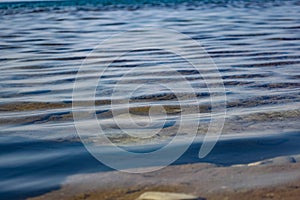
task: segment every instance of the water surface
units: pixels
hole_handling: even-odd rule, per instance
[[[3,149],[0,154],[1,171],[6,172],[1,177],[2,186],[0,191],[15,194],[19,191],[33,191],[55,187],[69,174],[97,170],[97,162],[87,155],[76,134],[72,113],[72,96],[73,86],[78,69],[85,58],[100,42],[122,31],[141,27],[145,25],[171,29],[185,34],[195,40],[199,41],[216,64],[223,79],[227,98],[227,114],[223,134],[237,135],[242,138],[251,135],[283,134],[289,132],[299,132],[300,79],[300,4],[297,0],[284,1],[152,1],[122,1],[118,3],[105,1],[76,1],[25,3],[0,3],[0,10],[0,67],[1,71],[0,80],[0,142]],[[154,141],[171,138],[176,130],[176,121],[180,111],[179,104],[171,91],[163,87],[154,89],[150,87],[139,87],[146,83],[162,83],[166,82],[180,85],[176,74],[166,71],[164,66],[171,66],[187,78],[196,90],[196,95],[202,101],[198,106],[202,114],[198,119],[191,116],[189,120],[199,120],[200,124],[198,135],[204,135],[211,117],[218,117],[218,113],[210,115],[210,95],[202,77],[213,82],[217,79],[217,73],[208,69],[201,76],[186,62],[176,55],[165,52],[159,49],[142,49],[114,61],[103,78],[101,84],[97,89],[96,106],[98,119],[104,124],[107,132],[113,141],[121,143],[135,143],[139,144],[150,141],[129,137],[113,122],[110,107],[112,89],[117,80],[131,68],[143,69],[138,75],[129,77],[124,80],[124,88],[140,88],[133,94],[130,102],[131,112],[142,125],[147,119],[150,106],[163,106],[169,115],[160,135],[154,137]],[[90,159],[91,165],[74,168],[79,158]],[[159,124],[161,118],[159,109],[153,110],[155,120]],[[103,67],[100,63],[91,63],[93,71]],[[108,61],[118,53],[108,51],[106,55]],[[127,124],[128,116],[120,114],[122,123]],[[189,52],[195,52],[193,56],[197,57],[197,47],[189,47]],[[90,138],[90,142],[101,145],[97,138]],[[192,93],[182,88],[182,92],[187,96]],[[136,59],[135,54],[142,55],[144,59]],[[128,130],[140,132],[142,134],[144,130],[133,130],[127,127]],[[94,76],[91,70],[85,77]],[[63,171],[51,170],[61,167]],[[162,62],[153,62],[154,57]],[[180,103],[190,104],[189,100]],[[120,110],[125,109],[121,103]]]

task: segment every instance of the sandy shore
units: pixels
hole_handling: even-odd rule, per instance
[[[146,191],[157,191],[180,192],[196,195],[205,199],[269,199],[299,199],[300,193],[300,161],[299,156],[284,156],[245,165],[237,165],[224,167],[206,163],[187,164],[170,166],[155,172],[140,174],[130,174],[116,171],[86,174],[82,174],[71,176],[64,182],[59,190],[56,190],[34,198],[29,198],[32,200],[48,200],[53,199],[74,200],[85,199],[90,200],[94,199],[109,200],[134,200],[141,194]]]

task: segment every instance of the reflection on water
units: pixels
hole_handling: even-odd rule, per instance
[[[1,145],[15,145],[20,147],[13,155],[21,159],[12,159],[7,152],[0,152],[1,168],[7,169],[16,165],[20,167],[44,161],[52,161],[63,156],[61,147],[43,157],[33,150],[30,156],[21,153],[27,140],[78,141],[75,132],[72,113],[72,90],[77,71],[83,60],[96,45],[103,40],[118,32],[146,25],[173,29],[183,33],[200,42],[217,65],[224,81],[227,97],[227,116],[223,134],[238,134],[242,137],[251,134],[280,133],[299,130],[300,106],[300,73],[299,69],[300,61],[300,10],[298,1],[217,1],[204,1],[176,3],[166,2],[167,6],[156,3],[137,4],[133,1],[130,5],[118,4],[105,5],[95,1],[90,1],[91,4],[80,3],[76,6],[69,2],[63,6],[59,3],[39,4],[0,4],[0,47],[1,51],[0,60],[0,107]],[[97,91],[96,104],[98,118],[103,122],[114,142],[142,142],[123,134],[112,119],[112,112],[109,108],[110,102],[111,87],[130,67],[143,68],[142,72],[135,76],[128,77],[122,82],[127,87],[138,87],[144,83],[159,82],[177,82],[177,76],[163,69],[165,65],[171,65],[194,86],[198,88],[196,95],[202,102],[198,107],[203,115],[198,119],[201,123],[198,131],[200,135],[205,133],[210,119],[210,95],[202,78],[215,82],[217,75],[208,69],[201,76],[177,56],[153,49],[137,52],[146,56],[144,60],[136,59],[132,53],[113,62]],[[141,86],[130,99],[130,112],[141,123],[147,118],[151,105],[153,114],[160,114],[159,106],[163,106],[169,117],[168,123],[164,126],[159,138],[170,138],[176,130],[176,117],[181,111],[175,96],[165,88],[153,89]],[[2,178],[7,181],[29,180],[18,170]],[[126,125],[127,115],[119,115],[120,120]],[[106,58],[109,62],[115,52],[107,52]],[[101,68],[101,63],[91,63],[94,69]],[[12,141],[14,137],[28,138],[18,142]],[[152,62],[151,57],[162,60],[165,62]],[[40,165],[36,170],[44,170],[44,166]],[[93,76],[93,70],[84,77]],[[196,47],[190,46],[189,49],[192,53]],[[91,138],[91,142],[99,142],[95,138]],[[22,188],[21,184],[16,186],[15,190]],[[41,188],[46,187],[47,183],[42,183]],[[187,96],[191,91],[183,91]],[[82,106],[90,104],[83,101]],[[119,110],[124,109],[121,104]]]

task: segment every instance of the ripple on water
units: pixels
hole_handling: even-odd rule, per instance
[[[299,32],[300,6],[297,0],[281,1],[187,1],[177,4],[168,2],[154,3],[150,1],[144,5],[119,5],[81,4],[75,5],[69,2],[64,5],[58,5],[54,3],[28,4],[0,4],[0,48],[1,52],[0,59],[0,137],[9,139],[2,139],[0,144],[14,146],[14,139],[27,138],[74,142],[72,147],[78,140],[74,126],[72,111],[72,94],[74,81],[78,68],[92,49],[102,41],[121,31],[146,25],[168,28],[181,32],[195,40],[199,41],[216,64],[226,87],[227,101],[227,114],[223,134],[235,134],[241,137],[254,133],[260,135],[300,130],[299,120],[300,116],[300,53]],[[176,55],[155,48],[151,49],[142,48],[113,61],[98,85],[95,104],[96,114],[112,142],[123,144],[142,144],[161,140],[168,141],[178,129],[178,120],[183,111],[175,94],[163,87],[147,87],[143,84],[168,83],[178,86],[184,99],[183,103],[186,109],[200,110],[201,116],[187,115],[185,121],[187,126],[195,120],[199,120],[198,135],[205,134],[211,120],[220,117],[217,113],[211,115],[211,95],[206,87],[206,82],[215,83],[219,75],[210,68],[204,68],[200,74],[184,60]],[[99,51],[89,58],[86,63],[92,68],[77,78],[87,81],[81,91],[83,96],[87,94],[86,89],[90,87],[90,79],[95,78],[95,74],[105,63],[110,61],[119,52],[106,50],[99,63]],[[148,124],[150,112],[153,117],[153,126],[144,130],[150,132],[161,126],[161,131],[153,137],[142,139],[124,134],[112,117],[117,117],[122,126],[127,130],[136,133],[140,131],[127,126],[129,117],[133,117],[139,124]],[[131,69],[140,69],[123,78],[120,87],[125,91],[131,88],[138,88],[129,98],[129,109],[124,105],[121,96],[111,97],[114,85]],[[83,99],[73,110],[92,110],[92,99]],[[16,161],[20,167],[40,161],[41,156],[33,156],[27,159]],[[201,59],[196,46],[191,46],[181,43],[183,48],[187,49],[191,57]],[[194,88],[195,92],[180,88],[181,82],[179,75],[185,77]],[[46,150],[45,160],[61,157],[54,152]],[[193,94],[200,100],[199,104],[189,101],[189,96]],[[111,101],[117,103],[117,116],[113,115]],[[103,144],[96,138],[89,138],[92,143]],[[14,161],[1,153],[0,158],[8,159],[10,164]],[[172,66],[176,73],[165,70],[167,66]],[[23,139],[26,145],[20,142],[19,146],[27,147],[27,140]],[[90,119],[83,116],[82,120],[88,124]],[[215,93],[214,103],[218,102],[218,93]],[[189,132],[180,134],[188,137]],[[15,176],[12,171],[11,177]]]

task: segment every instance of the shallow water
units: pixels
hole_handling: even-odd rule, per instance
[[[300,25],[300,5],[298,1],[175,1],[149,1],[143,3],[134,1],[108,4],[104,1],[94,1],[31,3],[0,3],[0,47],[1,51],[0,60],[0,105],[1,146],[5,149],[0,154],[1,170],[8,175],[2,175],[2,192],[16,193],[22,189],[30,192],[55,186],[64,176],[74,173],[97,170],[97,164],[68,171],[67,162],[58,162],[66,156],[71,163],[76,163],[81,156],[87,154],[76,135],[72,113],[72,97],[73,87],[77,72],[83,61],[99,43],[117,33],[131,29],[137,29],[146,25],[176,30],[199,42],[213,60],[222,76],[226,92],[227,116],[222,134],[238,135],[240,137],[256,134],[260,136],[271,134],[299,131],[300,106]],[[188,98],[180,103],[195,106],[202,112],[201,116],[188,116],[183,123],[189,124],[196,120],[200,122],[198,135],[205,134],[210,120],[218,117],[218,112],[211,115],[210,95],[204,80],[216,81],[218,74],[208,68],[200,75],[186,62],[177,56],[158,49],[143,49],[114,60],[97,88],[96,103],[97,116],[112,141],[119,143],[142,144],[151,141],[168,140],[177,130],[176,123],[181,112],[178,100],[171,91],[164,87],[151,88],[151,83],[169,83],[181,89],[185,96],[194,94],[201,100],[201,104],[193,105]],[[148,113],[152,111],[153,119],[152,127],[137,129],[127,126],[129,115],[121,113],[127,105],[118,104],[119,113],[118,118],[123,128],[137,134],[149,133],[160,125],[162,129],[159,135],[145,139],[130,137],[123,132],[112,119],[112,114],[110,106],[112,90],[115,83],[132,68],[137,69],[136,74],[123,78],[122,89],[137,88],[130,98],[130,113],[139,124],[149,123]],[[88,64],[92,70],[78,78],[93,77],[94,73],[103,66],[93,56]],[[194,93],[181,86],[178,72],[183,75],[196,90]],[[45,163],[65,167],[61,172],[53,171],[46,176],[45,170],[52,168]],[[106,51],[106,61],[110,61],[118,52]],[[163,106],[167,115],[164,125],[160,124],[163,114],[159,106]],[[197,57],[198,47],[187,47],[193,56]],[[88,141],[99,145],[103,144],[97,138],[87,137]],[[92,109],[88,102],[92,99],[85,99],[82,103],[88,111]],[[24,151],[31,143],[38,143],[37,148],[30,148],[30,152]],[[165,66],[172,66],[178,74],[167,71]],[[86,85],[82,86],[82,96],[89,85],[88,78]],[[89,124],[88,119],[83,119],[84,123]],[[190,133],[179,133],[188,137]],[[20,168],[30,168],[29,172]],[[150,105],[158,108],[150,109]],[[55,144],[52,148],[48,143]],[[218,97],[212,100],[218,102]]]

